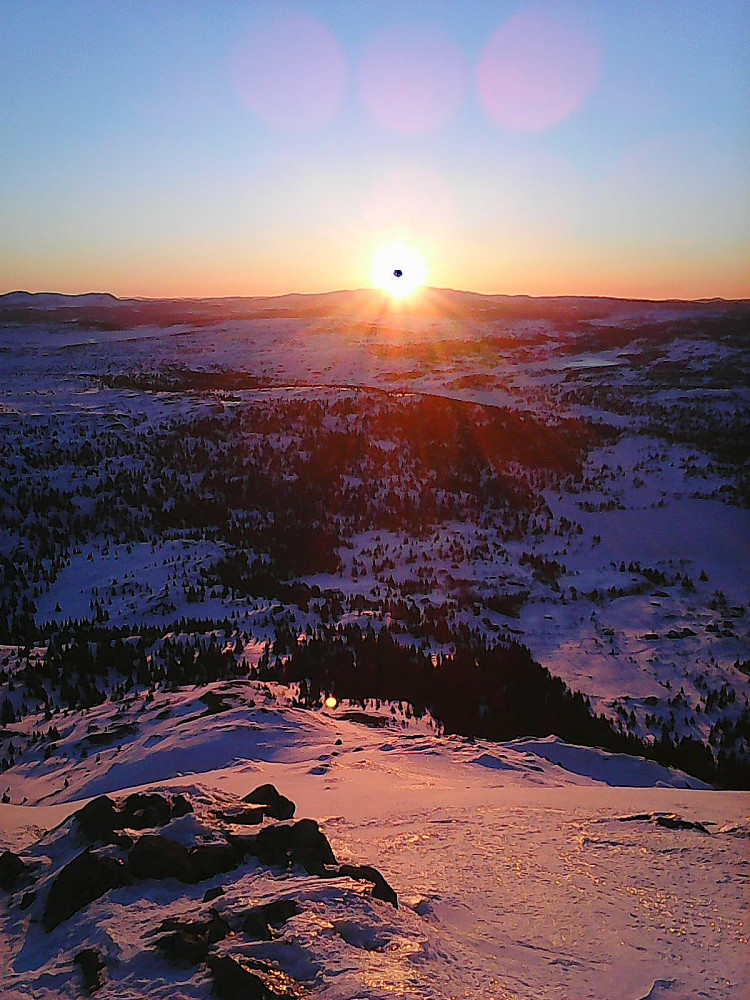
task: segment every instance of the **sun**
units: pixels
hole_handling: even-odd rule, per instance
[[[372,280],[373,286],[381,289],[395,298],[403,299],[409,296],[424,284],[427,272],[424,259],[418,251],[404,244],[398,243],[383,247],[375,255],[372,265]]]

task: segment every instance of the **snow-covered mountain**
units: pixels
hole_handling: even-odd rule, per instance
[[[1,932],[9,955],[2,974],[4,997],[84,996],[88,968],[100,996],[227,996],[417,997],[600,997],[741,996],[748,983],[741,952],[747,803],[734,794],[691,790],[701,783],[655,764],[565,745],[557,739],[497,744],[436,736],[429,719],[417,723],[386,705],[309,711],[294,707],[296,692],[282,686],[236,681],[152,696],[136,695],[61,719],[52,755],[44,762],[42,746],[17,771],[26,804],[1,806],[2,839],[24,866],[7,885]],[[315,834],[325,865],[310,847],[277,846],[280,828],[291,829],[300,818],[315,819],[336,861]],[[296,805],[294,819],[283,821],[242,800],[269,782]]]
[[[107,295],[0,297],[0,793],[1,875],[4,996],[81,996],[87,981],[99,996],[315,996],[337,998],[661,998],[746,996],[744,900],[748,798],[750,766],[748,304],[535,299],[430,290],[401,309],[371,291],[232,300],[120,301]],[[175,856],[225,858],[227,871],[157,879],[137,859],[162,837]],[[289,845],[316,821],[336,861],[310,874]],[[297,805],[294,820],[252,814],[244,796],[268,782]],[[50,898],[67,898],[66,879],[107,887],[53,925]],[[106,795],[95,807],[120,824],[93,840],[73,814]],[[253,853],[265,828],[287,845],[282,854]],[[164,805],[127,796],[161,794]]]

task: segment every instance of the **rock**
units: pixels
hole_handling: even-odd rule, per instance
[[[28,867],[17,854],[9,850],[5,850],[0,857],[0,888],[7,892],[12,889],[16,881]]]
[[[245,809],[232,813],[221,812],[217,814],[218,818],[225,822],[238,825],[261,825],[268,807],[259,807],[255,808]]]
[[[294,862],[299,864],[310,874],[325,876],[330,873],[326,871],[326,866],[337,866],[337,861],[328,841],[315,820],[303,819],[292,825],[292,854]]]
[[[156,945],[168,959],[179,965],[191,966],[199,964],[205,960],[209,947],[227,936],[230,932],[229,925],[212,909],[211,916],[208,921],[184,921],[178,918],[172,918],[162,921],[159,932],[168,932],[157,941]]]
[[[225,889],[221,886],[217,886],[206,891],[202,899],[203,902],[209,902],[225,894]]]
[[[196,872],[187,849],[175,841],[162,835],[153,835],[147,834],[140,837],[130,852],[128,858],[128,867],[131,874],[139,878],[165,879],[173,877],[184,883],[194,883],[198,880]]]
[[[268,1000],[269,995],[262,979],[246,969],[234,959],[228,956],[212,956],[208,957],[207,963],[212,974],[214,991],[219,997],[223,997],[229,1000]]]
[[[242,932],[254,940],[261,940],[266,941],[271,940],[272,934],[269,925],[256,907],[245,915],[242,925]]]
[[[111,889],[129,884],[128,875],[122,862],[114,858],[102,856],[89,848],[63,868],[53,883],[48,894],[42,918],[42,922],[46,932],[51,930],[87,904],[99,898]]]
[[[227,1000],[277,1000],[277,998],[300,998],[303,994],[297,983],[285,973],[261,961],[243,957],[242,963],[228,956],[209,955],[207,962],[212,975],[215,994]]]
[[[376,868],[366,865],[340,865],[338,872],[339,876],[345,876],[360,881],[368,881],[373,883],[373,897],[390,903],[398,910],[398,898],[395,891]]]
[[[687,821],[676,815],[658,815],[655,820],[657,825],[670,829],[677,830],[693,830],[707,834],[711,833],[702,823],[698,822]]]
[[[126,798],[119,822],[119,828],[141,829],[165,826],[171,819],[185,815],[193,811],[191,805],[183,795],[167,798],[157,793],[146,794],[142,793],[133,793]]]
[[[237,852],[229,843],[224,844],[213,844],[196,846],[189,851],[189,858],[196,875],[196,880],[201,881],[213,877],[217,874],[228,872],[236,868],[241,859]]]
[[[293,817],[296,809],[295,805],[291,800],[280,794],[273,784],[268,783],[257,787],[243,798],[243,802],[263,805],[267,815],[279,820],[287,820]]]
[[[76,820],[86,839],[92,842],[99,841],[106,844],[111,842],[114,830],[118,828],[118,815],[113,800],[104,795],[90,801],[83,807],[74,813]]]
[[[92,948],[85,948],[74,956],[74,963],[80,967],[83,978],[84,986],[88,993],[92,994],[102,987],[103,983],[101,973],[105,968],[105,964],[97,950]]]
[[[197,965],[204,961],[208,953],[209,943],[206,937],[200,935],[188,929],[181,928],[164,936],[157,941],[157,946],[167,959],[176,964],[187,966]]]
[[[327,866],[337,866],[335,856],[326,837],[320,830],[316,821],[309,819],[303,819],[292,825],[278,824],[264,828],[256,836],[253,852],[260,862],[272,866],[288,867],[294,862],[305,869],[308,873],[325,877],[333,873],[327,870]]]
[[[127,797],[122,807],[118,809],[114,801],[105,795],[92,800],[74,814],[82,831],[87,839],[92,842],[115,843],[127,850],[132,845],[132,840],[126,836],[115,832],[125,829],[143,829],[164,826],[172,819],[192,812],[192,807],[184,795],[179,794],[168,798],[157,793],[133,793]]]
[[[260,910],[265,920],[270,924],[274,926],[280,926],[293,916],[301,912],[299,904],[293,899],[278,899],[260,906],[254,909]]]

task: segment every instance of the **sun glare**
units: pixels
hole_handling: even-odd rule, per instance
[[[373,259],[372,272],[372,283],[395,298],[402,299],[408,297],[424,284],[426,277],[426,267],[424,259],[419,252],[403,244],[394,244],[381,248]]]

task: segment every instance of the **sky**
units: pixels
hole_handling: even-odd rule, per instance
[[[367,287],[373,283],[373,262],[394,246],[408,247],[429,285],[491,293],[679,298],[750,297],[750,6],[743,0],[600,0],[596,2],[354,1],[309,2],[41,0],[0,0],[0,293],[17,289],[71,292],[106,291],[125,297],[260,295]]]

